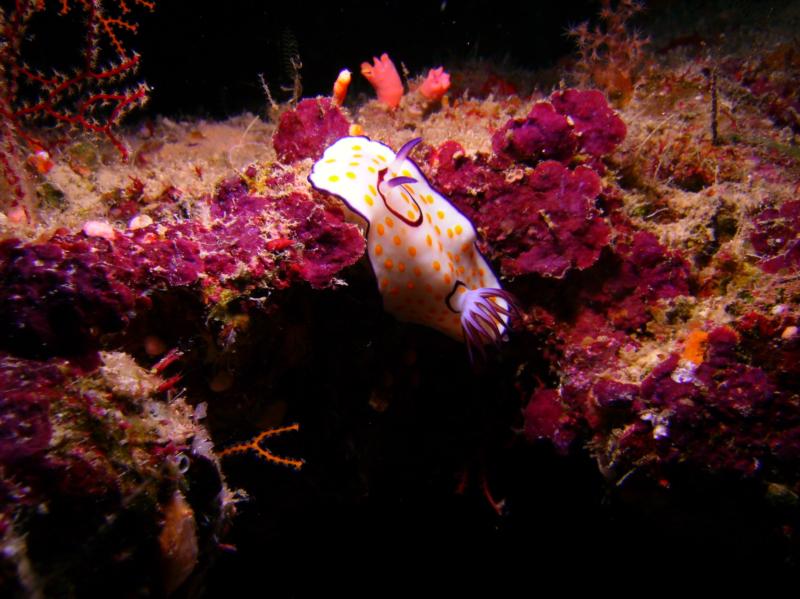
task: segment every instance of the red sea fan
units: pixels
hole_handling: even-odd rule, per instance
[[[102,0],[61,0],[60,16],[81,12],[85,20],[84,33],[77,66],[61,73],[51,65],[30,65],[25,61],[24,45],[35,27],[35,17],[48,9],[43,0],[16,0],[12,9],[0,10],[0,37],[4,42],[0,48],[0,170],[10,192],[11,206],[24,205],[32,198],[31,182],[25,164],[29,156],[36,155],[39,160],[49,160],[42,153],[61,141],[52,135],[52,131],[75,130],[104,137],[114,145],[124,159],[129,152],[114,130],[129,112],[147,100],[149,90],[145,83],[140,82],[120,88],[138,69],[140,57],[125,47],[123,37],[136,33],[138,26],[130,17],[132,10],[127,0],[119,0],[111,11]],[[131,0],[133,4],[153,11],[156,3],[145,0]],[[43,127],[52,130],[46,137],[36,131]]]

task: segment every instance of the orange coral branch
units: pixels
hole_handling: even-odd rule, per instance
[[[339,74],[333,86],[333,95],[334,103],[338,105],[343,105],[351,79],[351,74],[349,70],[343,69]]]
[[[303,466],[305,460],[280,457],[260,445],[264,439],[282,434],[286,432],[295,431],[299,430],[299,424],[295,423],[294,424],[277,428],[266,429],[250,440],[228,447],[219,452],[219,457],[253,452],[258,456],[270,462],[286,466],[298,470]]]

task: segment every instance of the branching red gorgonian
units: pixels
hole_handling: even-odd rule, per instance
[[[112,3],[101,0],[58,0],[58,15],[63,17],[80,12],[84,36],[78,52],[77,64],[62,72],[51,65],[30,65],[25,56],[29,38],[49,9],[46,0],[15,0],[11,9],[0,9],[0,172],[6,185],[7,206],[26,206],[30,218],[31,181],[28,171],[32,157],[52,150],[53,146],[63,142],[70,133],[81,132],[98,135],[109,140],[125,159],[129,153],[114,130],[124,116],[147,100],[148,88],[144,81],[126,85],[139,66],[140,56],[125,47],[124,37],[137,32],[138,26],[131,18],[133,4],[153,11],[156,2],[145,0],[118,0]],[[48,57],[64,52],[72,53],[75,49],[56,47],[64,42],[62,33],[48,31],[45,43],[55,46],[45,48]],[[40,160],[33,165],[41,171],[46,168]],[[59,133],[43,135],[45,128]]]

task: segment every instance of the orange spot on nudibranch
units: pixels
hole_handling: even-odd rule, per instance
[[[374,251],[375,255],[378,256],[382,255],[383,251],[383,249],[381,245],[380,244],[376,244]]]
[[[355,173],[351,172],[347,171],[349,172],[346,172],[346,177],[348,177],[350,179],[356,179],[356,177]]]
[[[364,198],[368,206],[372,206],[374,205],[374,201],[372,197],[368,194],[366,194]]]
[[[391,228],[392,227],[394,226],[394,222],[392,218],[387,216],[385,219],[385,222],[387,226]]]
[[[437,261],[433,261],[432,265],[434,269],[434,270],[439,271],[441,268],[441,264]]]
[[[407,252],[408,250],[409,255],[413,257],[416,255],[417,251],[415,247],[413,246],[409,246]]]
[[[385,231],[383,224],[379,223],[378,223],[376,227],[377,232],[380,236],[384,235]]]
[[[398,271],[400,272],[404,272],[406,268],[405,264],[402,262],[398,262]]]
[[[387,258],[384,263],[384,266],[389,270],[391,270],[393,267],[393,262],[392,260]]]
[[[445,215],[446,214],[442,211],[440,210],[436,212],[439,219],[444,219]]]
[[[456,225],[454,228],[455,233],[459,235],[463,232],[463,229],[461,225]]]
[[[433,246],[432,245],[432,238],[430,234],[426,235],[426,242],[429,247]]]
[[[329,181],[332,182],[337,182],[339,179],[340,178],[336,175],[332,175],[329,177]]]
[[[396,235],[393,238],[393,242],[394,244],[399,246],[402,242],[400,237]]]

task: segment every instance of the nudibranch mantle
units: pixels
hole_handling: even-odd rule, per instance
[[[474,348],[482,352],[485,344],[499,342],[503,337],[514,306],[511,296],[501,289],[499,281],[476,246],[477,233],[471,222],[431,185],[408,155],[420,139],[410,141],[395,154],[388,146],[364,136],[342,138],[326,149],[323,155],[313,166],[309,181],[315,188],[338,196],[367,223],[367,251],[383,297],[385,309],[401,320],[426,325],[467,343],[470,353]]]

